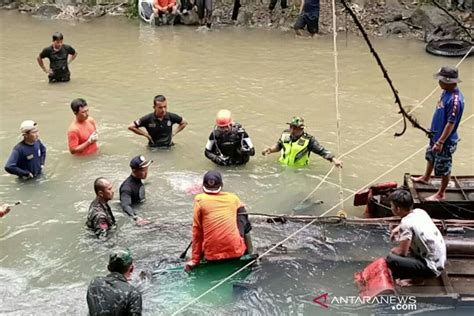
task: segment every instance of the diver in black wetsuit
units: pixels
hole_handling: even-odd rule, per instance
[[[249,158],[255,154],[255,150],[249,136],[243,127],[238,123],[233,122],[231,116],[231,112],[227,110],[222,110],[218,112],[216,120],[216,125],[210,135],[205,150],[205,156],[216,164],[224,166],[233,165],[239,165],[246,164],[249,160]]]
[[[142,156],[136,156],[131,160],[130,165],[132,172],[130,176],[122,183],[119,190],[120,192],[120,201],[123,211],[128,215],[133,218],[137,225],[141,226],[151,223],[147,220],[138,216],[132,206],[132,205],[140,203],[145,200],[145,188],[142,182],[142,179],[146,179],[149,165],[154,161],[152,160],[147,160]]]

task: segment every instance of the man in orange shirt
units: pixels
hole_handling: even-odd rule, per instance
[[[68,145],[70,153],[72,154],[84,156],[96,153],[98,148],[97,143],[98,137],[95,120],[88,115],[89,108],[86,101],[81,98],[72,100],[71,104],[71,108],[76,117],[69,127],[68,130]]]
[[[251,226],[245,208],[236,195],[232,193],[225,192],[221,192],[223,184],[222,178],[220,173],[216,171],[209,171],[204,175],[203,186],[204,193],[196,195],[194,202],[194,213],[192,233],[192,260],[186,264],[186,270],[190,270],[194,267],[199,264],[202,257],[209,261],[221,260],[241,257],[245,252],[250,253],[254,252],[250,236]]]
[[[177,9],[176,0],[154,0],[153,6],[153,10],[155,17],[156,18],[160,18],[161,20],[164,16],[163,23],[166,24],[172,24],[173,19],[177,12]]]

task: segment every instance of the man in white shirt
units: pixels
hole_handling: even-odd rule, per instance
[[[432,221],[429,215],[422,209],[412,209],[413,205],[413,199],[409,191],[403,189],[399,189],[390,194],[391,207],[393,214],[401,217],[401,222],[396,228],[392,230],[390,238],[399,242],[399,245],[391,250],[391,254],[387,258],[387,263],[392,273],[394,279],[420,279],[436,277],[440,275],[444,269],[446,258],[446,246],[441,233]],[[405,282],[406,286],[411,282]]]

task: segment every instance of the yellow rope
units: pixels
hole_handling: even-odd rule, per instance
[[[336,117],[337,139],[337,155],[339,156],[341,152],[340,144],[341,142],[341,118],[339,108],[339,104],[338,65],[337,37],[336,12],[336,7],[335,0],[332,0],[332,4],[333,38],[333,44],[334,66],[334,70],[335,74],[334,81],[335,97]],[[338,168],[339,184],[339,209],[342,210],[344,209],[344,193],[342,183],[342,168]]]

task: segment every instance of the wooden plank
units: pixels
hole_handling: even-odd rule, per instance
[[[474,277],[474,266],[473,264],[474,258],[466,259],[455,259],[449,258],[449,265],[446,270],[449,276],[453,275],[457,275],[468,276]],[[474,293],[474,288],[473,291]]]
[[[442,273],[440,277],[443,283],[445,290],[447,294],[453,294],[455,293],[447,274],[445,269]]]
[[[456,176],[453,176],[454,181],[456,185],[457,185],[461,192],[465,200],[467,201],[469,200],[468,197],[464,191],[461,185]]]
[[[404,177],[405,177],[404,181],[406,185],[407,185],[412,196],[415,204],[417,203],[421,203],[420,197],[417,192],[415,188],[415,183],[412,181],[411,176],[409,173],[405,173]]]

